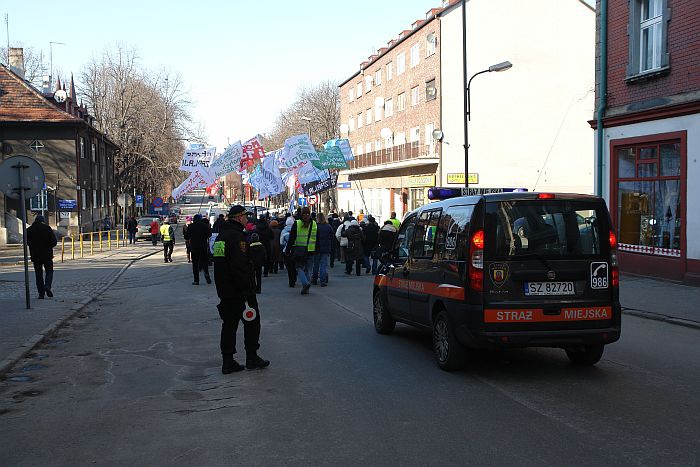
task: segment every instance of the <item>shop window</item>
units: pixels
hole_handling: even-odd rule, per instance
[[[617,190],[617,225],[620,250],[657,255],[679,257],[681,246],[681,148],[679,142],[662,142],[620,148],[616,150],[618,171]]]

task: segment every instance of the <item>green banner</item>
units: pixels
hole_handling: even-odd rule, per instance
[[[313,166],[319,169],[344,169],[348,168],[345,158],[340,148],[335,146],[322,150],[324,151],[318,151],[319,157],[319,161],[312,161]]]

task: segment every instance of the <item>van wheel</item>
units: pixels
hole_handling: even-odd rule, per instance
[[[444,310],[437,315],[433,325],[433,349],[438,364],[441,369],[448,371],[452,371],[462,368],[464,364],[466,353],[465,349],[457,339],[452,326],[450,322],[448,313]]]
[[[586,345],[578,348],[565,349],[567,355],[571,362],[577,365],[582,365],[591,366],[596,364],[602,357],[604,349],[604,345]]]
[[[381,297],[381,292],[374,293],[373,308],[373,317],[375,329],[379,334],[391,334],[395,328],[396,322],[389,313]]]

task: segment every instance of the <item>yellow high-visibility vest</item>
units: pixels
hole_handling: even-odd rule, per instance
[[[309,227],[304,227],[302,220],[297,220],[296,223],[297,230],[297,234],[294,246],[306,246],[308,252],[314,252],[316,249],[316,244],[317,226],[316,222],[312,220]],[[311,230],[309,235],[309,229]]]

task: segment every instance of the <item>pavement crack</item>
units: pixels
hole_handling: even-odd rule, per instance
[[[226,409],[233,408],[237,408],[241,405],[225,405],[223,406],[205,409],[189,409],[173,411],[168,412],[180,415],[188,415],[193,413],[208,412]]]

